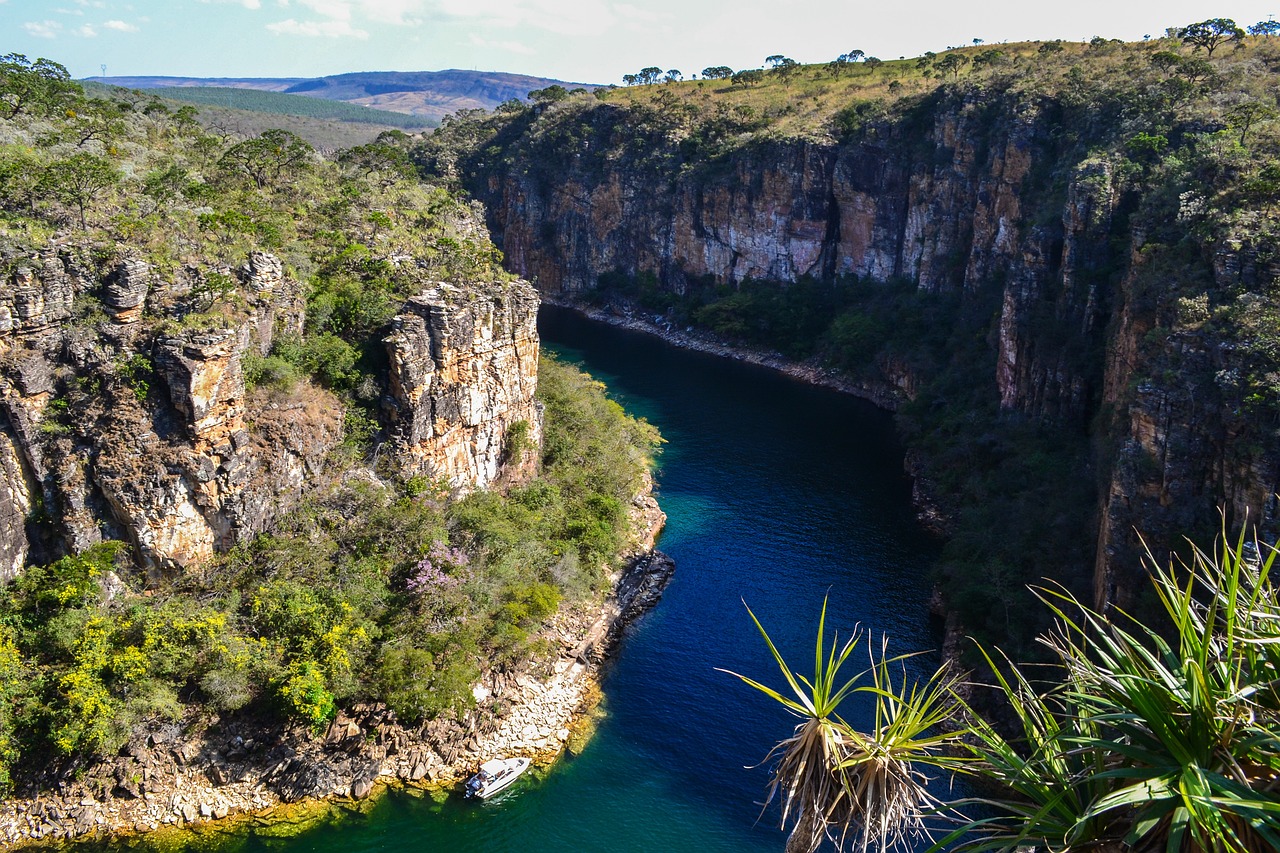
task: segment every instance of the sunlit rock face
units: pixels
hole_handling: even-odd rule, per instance
[[[1178,222],[1143,221],[1143,188],[1125,177],[1126,159],[1106,122],[1078,132],[1103,134],[1086,145],[1063,146],[1061,110],[1050,103],[952,92],[884,117],[847,140],[744,138],[703,158],[677,131],[636,146],[644,123],[625,107],[610,103],[547,110],[525,134],[497,138],[501,152],[482,152],[470,189],[487,204],[491,228],[511,270],[536,282],[540,291],[570,300],[619,274],[644,287],[646,310],[702,287],[736,287],[748,280],[784,288],[807,277],[838,285],[857,276],[862,286],[911,285],[922,299],[935,296],[975,323],[989,317],[978,355],[990,398],[1010,422],[1031,420],[1093,447],[1092,471],[1078,473],[1097,485],[1096,527],[1078,532],[1097,541],[1095,565],[1065,568],[1077,578],[1093,571],[1097,604],[1129,604],[1147,588],[1141,562],[1147,545],[1164,561],[1187,533],[1211,538],[1222,506],[1229,529],[1255,524],[1264,540],[1280,539],[1280,437],[1268,416],[1251,416],[1246,348],[1219,324],[1181,320],[1180,297],[1204,298],[1206,317],[1231,305],[1239,313],[1270,310],[1280,269],[1273,239],[1250,229],[1266,215],[1248,211],[1189,256],[1171,254],[1190,232]],[[876,364],[884,383],[909,399],[932,379],[928,368],[882,357]],[[1192,191],[1182,203],[1194,220],[1197,201]],[[571,151],[546,141],[576,139]]]
[[[495,484],[501,476],[516,482],[531,473],[535,457],[525,449],[541,444],[541,408],[535,399],[539,344],[536,326],[538,295],[528,282],[518,281],[462,288],[442,282],[406,303],[386,341],[390,364],[387,406],[396,454],[405,473],[442,482],[462,493]]]
[[[182,571],[269,529],[309,492],[369,461],[333,455],[346,438],[344,402],[305,378],[288,388],[246,388],[246,362],[268,354],[279,335],[302,337],[306,318],[302,289],[273,254],[252,251],[241,268],[184,266],[165,276],[125,246],[109,260],[60,237],[36,255],[9,260],[0,297],[0,581],[15,576],[29,558],[51,559],[114,538],[130,542],[138,559],[155,572]],[[386,403],[380,441],[404,474],[440,481],[459,492],[522,480],[535,471],[542,416],[536,400],[538,295],[527,282],[506,284],[438,284],[405,304],[388,332],[389,369],[369,378]],[[235,294],[220,305],[205,295],[212,275]]]

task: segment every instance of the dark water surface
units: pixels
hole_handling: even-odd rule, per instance
[[[497,853],[596,851],[780,852],[784,843],[773,812],[757,821],[768,775],[755,765],[794,723],[766,699],[715,667],[732,669],[781,687],[777,670],[742,604],[747,602],[800,671],[812,666],[813,639],[823,595],[830,592],[828,624],[846,634],[857,624],[889,635],[897,652],[937,647],[927,616],[928,573],[936,548],[915,523],[889,416],[860,400],[810,387],[761,369],[673,348],[651,338],[595,324],[560,310],[545,308],[540,322],[544,345],[606,382],[613,397],[657,425],[668,442],[660,458],[659,499],[670,520],[659,545],[676,559],[676,575],[658,607],[635,625],[605,676],[604,720],[584,753],[561,761],[545,778],[522,780],[511,792],[483,805],[391,795],[370,812],[286,840],[242,839],[237,848],[301,851],[491,851]],[[855,722],[862,712],[845,708]]]

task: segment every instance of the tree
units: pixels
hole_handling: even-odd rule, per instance
[[[545,105],[559,102],[568,98],[570,94],[564,87],[558,84],[554,84],[545,88],[530,91],[526,97],[536,105]]]
[[[950,73],[953,77],[953,79],[957,79],[961,69],[968,65],[970,61],[966,56],[956,53],[948,53],[938,62],[936,66],[938,70],[945,74]]]
[[[63,160],[54,161],[44,169],[39,186],[44,193],[77,208],[82,231],[87,229],[85,213],[86,207],[107,189],[116,185],[121,181],[122,175],[118,168],[107,158],[82,152],[78,152]]]
[[[1246,101],[1230,107],[1226,112],[1227,121],[1229,126],[1240,131],[1238,141],[1241,146],[1245,144],[1247,134],[1251,128],[1262,122],[1276,118],[1278,114],[1276,109],[1267,104],[1260,101]]]
[[[622,78],[624,85],[629,86],[637,85],[638,80],[638,76],[634,74],[625,74]]]
[[[972,64],[975,71],[985,67],[1003,65],[1007,60],[1007,55],[1002,51],[998,49],[988,49],[975,55],[972,60]]]
[[[10,53],[0,57],[0,102],[8,107],[8,118],[12,119],[23,113],[44,116],[60,113],[63,107],[82,92],[81,87],[71,79],[68,70],[59,63],[43,58],[31,62],[24,54]]]
[[[832,61],[826,64],[827,70],[835,77],[840,77],[849,65],[849,61],[846,55],[842,54]]]
[[[1280,22],[1272,20],[1258,22],[1248,27],[1248,34],[1256,36],[1261,36],[1269,38],[1280,32]]]
[[[865,66],[872,71],[881,66],[884,62],[880,58],[873,56],[865,57],[864,64]]]
[[[98,98],[79,99],[71,103],[68,108],[68,133],[75,140],[78,147],[82,147],[93,139],[107,145],[125,132],[125,120],[128,110],[120,103]]]
[[[782,58],[784,59],[771,70],[785,81],[793,76],[801,67],[796,61],[789,58]]]
[[[1226,41],[1238,41],[1244,37],[1244,30],[1237,26],[1233,19],[1225,18],[1213,18],[1201,22],[1190,24],[1177,30],[1177,37],[1187,44],[1197,49],[1204,49],[1210,58],[1215,49]]]
[[[663,70],[655,65],[641,69],[637,76],[638,82],[645,85],[657,83],[663,74]]]
[[[848,52],[845,56],[850,63],[856,63],[863,60],[866,55],[864,51],[856,49]]]
[[[668,83],[680,82],[683,78],[682,73],[677,69],[670,69],[665,73],[664,81]]]
[[[778,54],[772,55],[765,58],[765,62],[774,68],[778,67],[788,58],[783,55]]]
[[[758,85],[764,80],[765,72],[761,69],[751,69],[739,71],[732,75],[731,80],[734,85],[746,87]]]
[[[7,210],[24,210],[33,215],[35,214],[35,201],[40,196],[42,169],[41,161],[30,151],[17,146],[0,149],[0,207]]]
[[[780,692],[744,675],[728,672],[773,699],[800,720],[792,735],[775,746],[765,760],[776,758],[766,802],[780,798],[782,824],[792,823],[786,853],[813,853],[828,836],[841,844],[852,833],[860,849],[890,850],[910,847],[910,839],[924,830],[924,816],[938,803],[925,787],[926,780],[917,765],[954,769],[959,765],[940,753],[959,743],[959,734],[933,731],[956,716],[957,704],[952,693],[958,680],[941,668],[926,682],[908,682],[905,675],[895,677],[907,655],[890,658],[885,648],[869,650],[871,666],[841,684],[838,673],[865,635],[858,631],[841,647],[834,637],[829,655],[825,653],[825,600],[818,625],[812,680],[790,668],[755,615],[748,610],[779,668],[788,688]],[[867,732],[856,732],[837,714],[842,701],[854,694],[862,694],[875,706],[875,725]]]
[[[402,179],[414,176],[414,169],[405,148],[392,142],[384,141],[384,135],[380,135],[373,143],[354,147],[338,153],[337,160],[340,164],[377,182],[380,186],[387,187]]]
[[[183,194],[190,184],[188,171],[169,158],[157,168],[149,172],[142,179],[142,194],[153,202],[153,212]]]
[[[713,66],[703,69],[702,73],[703,79],[728,79],[732,77],[734,73],[733,69],[727,66]]]
[[[292,133],[281,129],[269,129],[259,136],[234,145],[221,157],[220,166],[241,172],[253,180],[258,189],[263,189],[273,184],[286,175],[303,167],[314,153],[314,149],[307,143]]]

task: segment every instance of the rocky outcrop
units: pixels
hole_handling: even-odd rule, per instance
[[[495,482],[502,472],[515,479],[531,474],[535,456],[527,451],[541,445],[541,408],[535,399],[538,358],[536,322],[538,295],[526,281],[460,288],[442,282],[406,303],[386,340],[390,366],[388,410],[397,455],[406,474],[442,481],[458,492],[484,488]]]
[[[14,575],[29,557],[48,559],[112,538],[130,541],[141,563],[159,572],[183,569],[268,529],[324,476],[329,455],[345,438],[343,407],[334,395],[307,381],[285,390],[248,391],[245,381],[245,359],[268,354],[278,335],[301,337],[306,314],[300,285],[286,276],[279,258],[253,251],[242,268],[185,266],[167,280],[140,257],[124,249],[116,259],[101,260],[68,239],[56,239],[35,256],[8,258],[8,287],[0,289],[0,580]],[[536,463],[542,416],[535,400],[538,342],[535,325],[538,296],[526,283],[466,288],[442,283],[407,304],[388,342],[392,373],[382,378],[398,457],[406,474],[445,480],[460,492],[526,476]]]
[[[1082,162],[1070,179],[1065,201],[1042,186],[1035,167],[1056,156],[1054,116],[1017,102],[997,104],[940,93],[908,118],[855,142],[758,141],[709,163],[683,162],[674,150],[660,168],[618,150],[595,151],[597,141],[625,138],[626,111],[608,104],[549,119],[592,131],[586,154],[548,166],[556,157],[527,139],[509,170],[488,176],[474,188],[487,203],[493,232],[512,270],[536,282],[542,292],[563,297],[594,289],[602,274],[653,275],[662,287],[680,295],[709,282],[734,285],[749,279],[785,283],[808,277],[829,281],[851,276],[876,281],[911,280],[921,292],[963,296],[967,304],[1003,304],[995,380],[1003,407],[1039,418],[1086,421],[1099,396],[1099,370],[1079,366],[1078,352],[1101,349],[1110,294],[1111,219],[1118,200],[1106,161]],[[1078,337],[1040,334],[1049,325]]]

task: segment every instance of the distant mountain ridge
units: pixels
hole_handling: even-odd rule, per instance
[[[441,71],[394,72],[358,72],[313,78],[207,78],[164,76],[136,76],[92,77],[90,81],[137,89],[188,87],[216,87],[252,89],[339,101],[435,119],[462,109],[490,109],[509,99],[524,99],[529,91],[555,85],[593,89],[600,84],[577,83],[519,74],[450,69]]]

